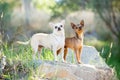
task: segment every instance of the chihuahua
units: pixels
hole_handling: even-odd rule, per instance
[[[55,61],[57,61],[57,55],[56,57],[57,53],[57,50],[61,49],[62,56],[62,60],[64,63],[63,55],[64,57],[64,51],[65,37],[64,28],[65,20],[60,21],[62,22],[57,23],[53,24],[55,23],[49,23],[50,25],[53,29],[53,33],[49,34],[41,33],[34,34],[29,41],[25,42],[17,41],[17,43],[26,45],[26,44],[30,43],[31,46],[34,54],[33,57],[34,60],[35,58],[36,53],[38,53],[38,57],[40,58],[41,49],[44,47],[45,48],[47,48],[53,51]]]
[[[64,53],[64,60],[66,60],[67,52],[68,52],[68,48],[72,49],[72,51],[73,49],[76,56],[77,61],[80,65],[81,61],[80,58],[82,50],[83,44],[83,34],[84,30],[83,29],[84,25],[84,21],[82,19],[79,24],[77,24],[71,23],[71,26],[74,31],[76,35],[74,37],[68,38],[65,39]]]

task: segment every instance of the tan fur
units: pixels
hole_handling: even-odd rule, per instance
[[[69,48],[73,50],[76,56],[77,62],[80,63],[81,63],[80,57],[81,55],[83,44],[83,35],[84,29],[83,31],[84,21],[82,20],[79,25],[75,25],[74,23],[71,23],[71,26],[73,30],[74,30],[76,35],[74,37],[68,38],[65,39],[64,53],[64,60],[66,60],[67,52],[68,54],[68,48]],[[82,29],[79,29],[79,27],[80,25]]]

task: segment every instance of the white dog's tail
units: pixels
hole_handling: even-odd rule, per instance
[[[29,40],[25,42],[20,41],[16,41],[16,43],[20,44],[27,45],[30,43],[30,40]]]

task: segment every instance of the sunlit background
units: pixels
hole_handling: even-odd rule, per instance
[[[6,43],[6,42],[10,45],[12,45],[15,41],[20,40],[25,41],[29,39],[32,35],[39,32],[49,33],[53,32],[51,27],[50,29],[49,22],[58,22],[64,19],[65,21],[65,33],[66,37],[70,37],[74,36],[74,32],[71,27],[70,23],[72,22],[76,24],[80,23],[80,20],[84,19],[85,24],[84,31],[84,44],[96,47],[98,51],[99,51],[101,56],[109,66],[115,69],[116,73],[120,80],[120,45],[120,1],[118,0],[0,0],[0,42],[2,43]]]

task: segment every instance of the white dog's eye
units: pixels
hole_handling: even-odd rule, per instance
[[[60,27],[63,27],[61,24]]]
[[[58,26],[55,26],[55,30],[57,27]]]

